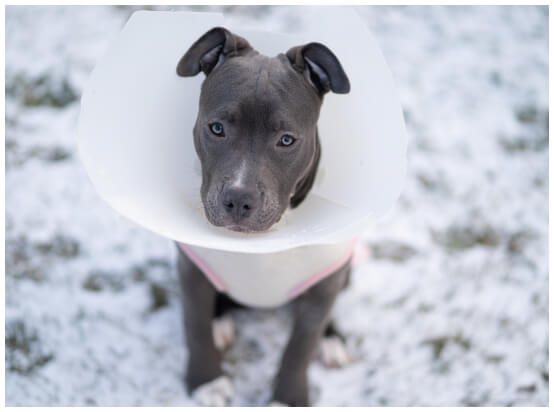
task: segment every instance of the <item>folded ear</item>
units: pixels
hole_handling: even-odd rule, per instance
[[[177,74],[184,77],[193,76],[202,71],[207,75],[222,63],[226,59],[235,56],[244,54],[252,49],[249,43],[243,38],[234,34],[222,27],[214,27],[197,40],[183,56],[180,60],[177,66]]]
[[[286,54],[293,67],[298,71],[303,73],[308,82],[318,90],[322,94],[331,91],[342,94],[350,92],[350,85],[349,80],[336,56],[323,44],[314,42],[302,46],[298,46],[290,49]]]

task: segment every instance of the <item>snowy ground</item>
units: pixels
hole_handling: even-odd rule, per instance
[[[548,11],[546,7],[372,7],[359,9],[373,31],[396,77],[410,135],[409,178],[400,202],[378,228],[364,237],[373,256],[355,269],[351,287],[339,299],[335,313],[356,361],[343,370],[328,370],[315,360],[310,370],[313,403],[320,406],[421,405],[548,405]],[[130,9],[114,7],[7,7],[6,20],[6,403],[12,405],[192,405],[183,388],[183,368],[187,356],[183,341],[172,243],[126,222],[100,201],[87,179],[75,154],[75,126],[79,108],[78,97],[89,72],[109,41],[129,16]],[[238,339],[225,357],[224,367],[236,385],[235,405],[265,405],[290,321],[286,309],[237,313]],[[293,8],[229,8],[250,23],[288,27],[302,20]]]

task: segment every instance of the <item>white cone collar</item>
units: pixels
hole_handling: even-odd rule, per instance
[[[273,32],[258,32],[243,30],[217,13],[167,12],[135,12],[93,71],[82,98],[78,130],[80,155],[89,176],[100,196],[120,214],[156,233],[187,244],[224,250],[257,253],[275,252],[298,246],[339,242],[367,230],[367,226],[390,208],[400,193],[405,173],[407,139],[400,106],[391,74],[377,45],[363,22],[354,10],[342,8],[311,7],[306,16],[309,28],[300,34],[291,35]],[[190,78],[178,77],[175,66],[188,48],[207,31],[216,26],[223,26],[246,39],[260,53],[271,56],[286,52],[291,47],[315,41],[326,44],[339,59],[350,81],[352,91],[345,95],[326,94],[318,123],[322,156],[315,184],[305,201],[297,208],[286,212],[280,222],[264,233],[243,234],[212,226],[204,215],[200,194],[200,164],[194,149],[192,132],[198,109],[198,101],[203,74]]]

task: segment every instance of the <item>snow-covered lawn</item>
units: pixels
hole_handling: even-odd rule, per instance
[[[335,314],[355,359],[352,365],[340,370],[327,370],[315,359],[310,371],[314,405],[322,406],[419,405],[548,405],[548,8],[542,7],[360,7],[395,75],[410,135],[409,172],[405,191],[394,209],[379,226],[364,236],[372,257],[356,266],[350,288],[339,298]],[[132,10],[118,7],[10,7],[6,10],[6,401],[8,405],[193,405],[183,387],[183,371],[186,358],[172,242],[140,229],[118,216],[96,196],[75,153],[75,129],[81,89],[95,62]],[[238,339],[225,355],[224,367],[236,385],[235,405],[263,405],[269,400],[271,383],[290,325],[288,310],[236,312]],[[275,27],[300,25],[303,17],[293,8],[226,8],[249,24]]]

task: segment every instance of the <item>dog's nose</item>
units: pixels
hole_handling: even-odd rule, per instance
[[[255,193],[243,186],[230,186],[225,192],[223,198],[223,206],[226,212],[234,218],[237,222],[242,219],[249,217],[259,204],[259,198]]]

